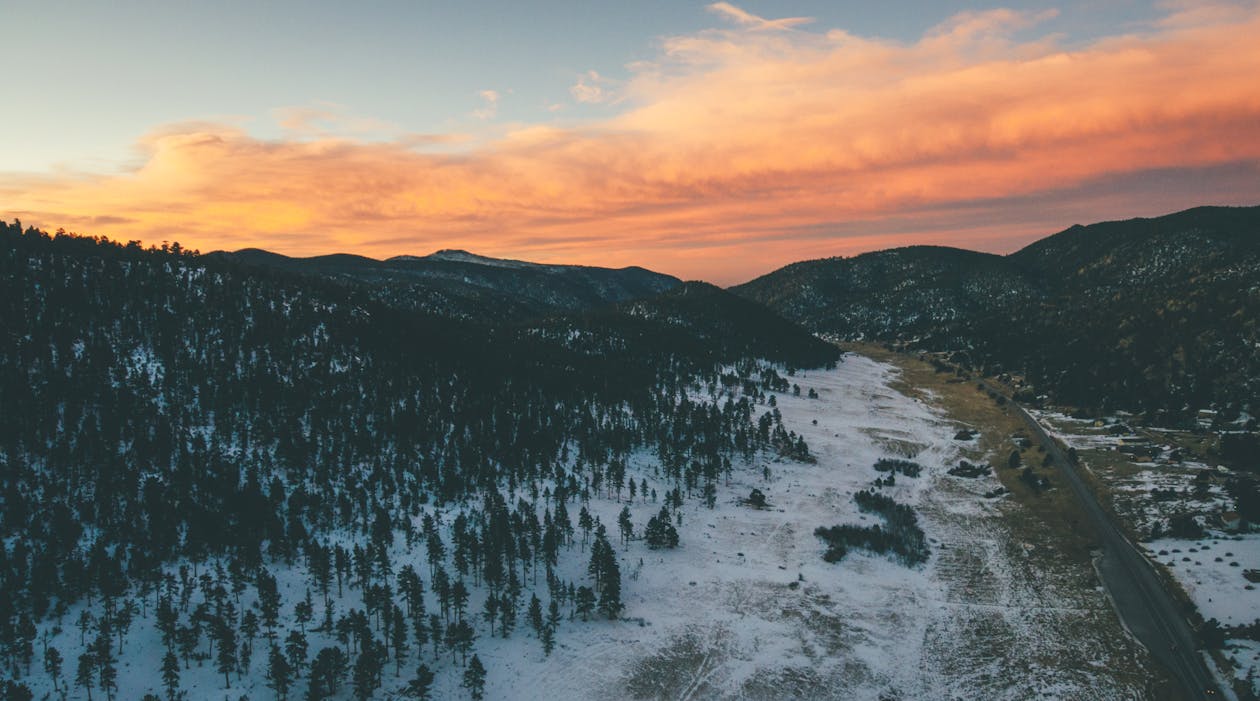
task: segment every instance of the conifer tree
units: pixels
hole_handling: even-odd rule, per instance
[[[113,655],[108,618],[101,618],[100,633],[93,646],[93,657],[99,683],[99,687],[106,695],[107,701],[112,701],[113,695],[117,688],[117,675],[116,660]]]
[[[590,587],[580,586],[577,590],[575,597],[576,612],[580,615],[583,621],[588,621],[591,614],[594,610],[596,602],[596,598],[593,591]]]
[[[409,650],[408,635],[408,628],[403,611],[400,607],[393,607],[391,631],[391,638],[396,666],[396,676],[401,674],[401,666]]]
[[[627,505],[620,512],[618,519],[618,524],[623,544],[628,544],[633,535],[633,527],[631,519],[631,513]]]
[[[300,677],[303,669],[307,665],[308,645],[306,637],[299,631],[295,630],[290,632],[285,641],[285,654],[287,658],[289,668],[293,676]]]
[[[168,649],[163,658],[161,668],[161,674],[168,701],[175,701],[179,698],[180,670],[179,661],[174,652]]]
[[[621,584],[619,567],[615,558],[610,558],[604,569],[604,579],[601,585],[599,604],[599,610],[611,620],[617,619],[624,608],[621,598]]]
[[[230,688],[230,673],[237,667],[237,642],[235,630],[224,623],[218,633],[218,641],[217,662],[216,670],[224,675],[225,681],[225,688]]]
[[[531,595],[531,599],[527,613],[527,618],[536,635],[541,636],[543,624],[543,616],[541,602],[536,593]]]
[[[420,663],[417,668],[416,675],[408,683],[403,692],[407,697],[421,701],[427,701],[431,696],[431,689],[435,675],[426,664]]]
[[[549,657],[555,646],[555,625],[547,622],[542,629],[540,639],[543,646],[545,656]]]
[[[499,607],[501,624],[500,631],[503,638],[509,638],[516,624],[517,618],[517,602],[510,592],[505,591],[500,598]]]
[[[293,668],[286,656],[281,650],[279,646],[273,643],[270,647],[268,658],[268,686],[276,691],[277,701],[285,701],[292,682]]]
[[[75,680],[76,685],[85,689],[89,701],[91,701],[92,695],[92,689],[95,684],[96,668],[96,658],[94,653],[90,649],[81,654],[78,658]]]
[[[355,698],[359,701],[367,701],[379,685],[377,672],[378,660],[381,654],[374,641],[369,640],[363,645],[363,649],[355,661],[352,675],[353,691]]]
[[[62,668],[63,660],[60,651],[55,647],[50,646],[46,648],[44,656],[44,669],[46,674],[52,679],[54,686],[54,691],[60,692],[59,682]]]
[[[474,654],[470,660],[463,676],[463,686],[469,691],[471,698],[475,701],[480,701],[484,696],[484,692],[486,671],[478,656]]]

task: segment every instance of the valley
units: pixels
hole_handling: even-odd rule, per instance
[[[946,474],[959,459],[985,460],[983,445],[1003,443],[999,429],[979,425],[980,437],[963,443],[953,438],[961,426],[925,395],[911,397],[895,388],[906,382],[898,368],[858,355],[846,355],[835,370],[803,371],[790,379],[818,399],[771,392],[785,425],[806,438],[816,463],[761,456],[737,464],[716,486],[712,507],[693,499],[675,512],[681,536],[677,549],[653,550],[642,539],[643,524],[661,508],[657,500],[594,493],[582,507],[610,526],[626,508],[635,533],[626,543],[610,535],[623,578],[620,620],[582,620],[567,603],[560,608],[554,650],[547,654],[524,609],[510,638],[494,633],[481,616],[488,590],[468,581],[467,617],[476,632],[475,651],[487,669],[485,692],[489,698],[522,697],[579,698],[972,698],[1020,699],[1039,696],[1137,699],[1149,692],[1152,671],[1141,650],[1125,637],[1085,563],[1042,529],[1011,527],[1029,516],[1017,500],[984,496],[1002,483],[994,476],[966,479]],[[924,471],[877,490],[917,510],[932,553],[924,566],[907,566],[882,555],[854,550],[838,563],[825,563],[815,529],[835,523],[870,523],[851,498],[882,477],[872,466],[885,458],[914,460]],[[154,670],[164,645],[149,605],[120,639],[118,698],[160,694]],[[253,657],[226,685],[210,654],[180,671],[180,687],[195,699],[229,693],[253,697],[270,695],[261,633]],[[460,697],[463,668],[435,643],[433,651],[417,646],[382,671],[381,690],[402,692],[419,662],[436,671],[432,692],[436,698]],[[338,646],[338,637],[317,622],[363,606],[362,595],[350,584],[341,596],[315,597],[305,638],[311,651]],[[90,648],[72,622],[101,610],[92,604],[71,608],[39,629],[38,640],[72,660]],[[316,576],[307,567],[274,567],[283,612],[301,604]],[[438,508],[422,507],[410,518],[416,533],[432,518],[442,542],[453,543],[451,526],[461,514],[478,518],[457,503]],[[432,571],[425,548],[397,533],[387,556],[394,570]],[[579,542],[560,549],[556,577],[581,582],[591,552]],[[626,480],[660,486],[663,467],[651,453],[635,453],[627,463]],[[537,573],[522,581],[520,599],[553,600]],[[507,503],[539,504],[535,487],[502,495]],[[238,596],[240,611],[258,611],[257,592],[248,585]],[[754,508],[744,500],[753,488],[765,494],[766,507]],[[431,612],[442,608],[431,586],[421,607]],[[190,607],[213,604],[214,597],[193,593]],[[203,563],[205,573],[223,572],[223,560]],[[450,553],[438,563],[453,574],[459,570]],[[397,592],[400,581],[386,575],[384,585]]]
[[[0,500],[0,663],[6,699],[211,699],[530,698],[1181,699],[1217,684],[1238,700],[1255,692],[1254,480],[1250,360],[1221,341],[1251,340],[1255,325],[1241,312],[1204,342],[1227,349],[1212,359],[1177,356],[1179,380],[1149,395],[1099,385],[1096,405],[1070,403],[1089,373],[1133,360],[1133,344],[1094,346],[1092,366],[1063,366],[1049,383],[1041,353],[991,345],[1029,332],[1019,324],[995,332],[992,303],[1035,330],[1055,304],[1080,305],[1111,283],[1091,278],[1040,306],[1015,296],[1050,294],[1043,280],[996,257],[910,249],[805,268],[845,265],[875,296],[844,300],[849,315],[878,304],[898,329],[873,327],[854,316],[843,334],[792,305],[842,305],[822,286],[794,301],[754,299],[766,281],[730,290],[632,268],[618,270],[491,259],[460,251],[377,260],[343,255],[298,260],[255,250],[206,254],[24,229],[16,222],[1,229],[0,307],[8,342],[0,347]],[[1121,535],[1098,525],[1113,522],[1153,560],[1175,600],[1149,622],[1189,621],[1161,639],[1131,614],[1135,591],[1113,576]],[[1147,291],[1157,301],[1208,275],[1225,305],[1247,272],[1212,255]],[[1107,261],[1088,263],[1077,228],[1029,250],[1073,251],[1082,277],[1113,275]],[[1210,227],[1253,215],[1210,211],[1192,240],[1221,236],[1250,260],[1242,230]],[[1217,681],[1188,673],[1203,648]],[[1103,303],[1094,321],[1138,326]],[[1161,237],[1186,225],[1185,212],[1154,227]],[[879,290],[902,270],[895,298]],[[1220,361],[1229,372],[1210,376],[1204,364]],[[1079,497],[1095,492],[1107,514]]]

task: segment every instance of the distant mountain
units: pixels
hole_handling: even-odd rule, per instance
[[[651,296],[680,285],[679,279],[637,267],[617,269],[569,265],[551,265],[491,258],[459,250],[442,250],[427,256],[398,256],[383,261],[355,255],[341,254],[302,258],[293,258],[257,249],[246,249],[234,252],[215,252],[207,256],[251,267],[265,267],[342,282],[368,283],[374,297],[388,304],[451,317],[484,322],[510,321],[589,309],[603,305]]]
[[[815,367],[837,363],[840,353],[834,345],[823,341],[763,305],[704,282],[689,282],[657,296],[597,309],[586,313],[554,317],[528,329],[526,333],[537,333],[579,354],[624,358],[628,364],[667,362],[670,357],[680,355],[717,362],[732,358],[771,358],[794,367]]]
[[[1174,420],[1192,408],[1216,404],[1224,408],[1260,407],[1260,208],[1202,207],[1162,217],[1074,226],[1005,257],[949,248],[916,247],[793,264],[731,290],[758,301],[813,330],[838,338],[895,341],[920,349],[957,352],[959,358],[987,370],[1023,373],[1037,389],[1068,403],[1098,407],[1116,406],[1161,411]]]
[[[917,246],[869,253],[852,258],[835,258],[798,262],[733,289],[737,294],[753,299],[812,329],[849,339],[933,336],[954,328],[959,322],[983,314],[1002,300],[1024,300],[1041,294],[1038,285],[1000,256],[944,247]]]

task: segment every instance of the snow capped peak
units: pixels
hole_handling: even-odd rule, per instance
[[[467,263],[503,268],[521,268],[542,267],[537,264],[517,260],[501,259],[478,255],[462,249],[443,249],[426,256],[419,257],[413,256],[399,256],[389,259],[393,261],[437,261]]]

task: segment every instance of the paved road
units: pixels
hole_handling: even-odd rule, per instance
[[[1035,438],[1043,444],[1077,496],[1097,534],[1102,556],[1098,565],[1099,573],[1126,627],[1180,683],[1187,699],[1221,699],[1217,685],[1200,658],[1194,633],[1172,597],[1168,594],[1148,561],[1128,540],[1110,519],[1059,445],[1047,435],[1041,425],[1022,408],[1011,402],[1028,425]]]

